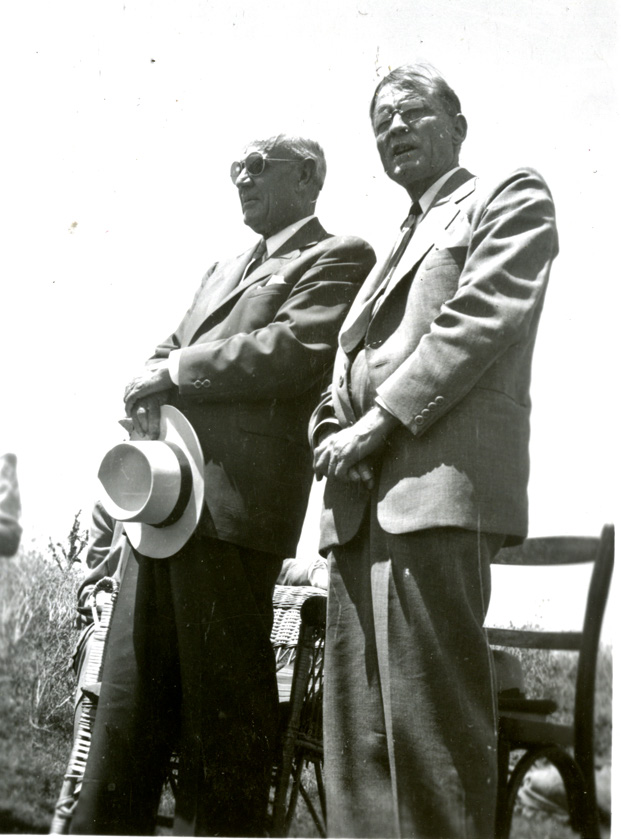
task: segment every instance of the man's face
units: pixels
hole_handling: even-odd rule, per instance
[[[466,126],[464,117],[460,114],[454,117],[447,115],[442,102],[430,88],[421,83],[416,90],[408,90],[388,85],[381,90],[376,101],[373,117],[373,124],[378,150],[385,170],[389,177],[407,189],[413,199],[418,199],[434,181],[457,164],[459,155],[459,147],[465,136]]]
[[[258,175],[249,175],[244,167],[235,182],[240,198],[243,214],[244,222],[256,232],[267,238],[307,214],[305,204],[299,189],[300,171],[301,160],[291,162],[292,154],[281,148],[275,147],[267,151],[257,145],[251,145],[244,150],[242,160],[253,152],[261,152],[267,157],[264,170]],[[280,160],[270,161],[272,157]]]

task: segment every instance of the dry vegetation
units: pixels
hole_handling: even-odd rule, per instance
[[[2,563],[0,570],[0,736],[0,832],[47,832],[67,756],[71,733],[73,680],[70,659],[74,638],[75,601],[79,575],[76,565],[62,568],[40,553],[32,552]]]
[[[50,546],[46,555],[30,551],[0,565],[0,833],[47,833],[69,752],[73,714],[72,708],[73,680],[70,658],[76,634],[73,627],[75,599],[80,573],[78,564],[57,549],[55,557]],[[529,691],[534,695],[552,695],[560,705],[559,717],[566,720],[570,714],[573,698],[571,688],[574,660],[569,654],[551,656],[535,651],[524,664]],[[596,718],[596,747],[599,760],[610,760],[612,713],[612,654],[608,647],[600,656]],[[556,818],[540,816],[528,819],[518,813],[515,820],[513,835],[520,838],[569,839],[575,835]],[[297,836],[312,836],[317,834],[301,803],[293,826]]]

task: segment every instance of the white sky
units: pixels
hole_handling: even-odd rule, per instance
[[[94,477],[103,454],[119,437],[114,421],[122,414],[122,388],[159,341],[176,327],[207,267],[217,258],[239,252],[257,237],[244,226],[227,170],[248,140],[285,130],[300,131],[323,142],[328,161],[328,178],[317,212],[331,232],[361,234],[382,254],[409,205],[406,193],[387,179],[381,170],[366,111],[377,80],[390,68],[419,57],[433,62],[455,87],[471,126],[461,160],[474,173],[504,172],[520,164],[536,166],[549,181],[557,206],[562,251],[554,266],[534,364],[531,500],[531,534],[598,533],[603,522],[618,519],[616,407],[617,383],[617,223],[618,100],[614,82],[619,60],[615,0],[352,0],[265,0],[87,1],[20,0],[0,11],[0,61],[3,65],[2,254],[4,280],[1,448],[17,451],[23,500],[24,539],[64,539],[77,509],[88,511],[96,492]],[[304,543],[314,550],[315,528],[311,518]]]

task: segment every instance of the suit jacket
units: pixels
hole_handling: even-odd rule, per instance
[[[178,392],[171,393],[170,401],[183,411],[198,433],[205,459],[206,500],[203,524],[211,535],[244,546],[285,556],[294,553],[305,513],[312,476],[311,457],[305,434],[309,418],[330,376],[339,328],[361,284],[376,260],[371,247],[359,238],[330,236],[314,218],[302,227],[275,254],[241,280],[255,248],[232,259],[213,265],[207,272],[193,302],[176,331],[156,349],[153,359],[166,358],[172,349],[185,349],[180,358]]]
[[[311,419],[311,435],[320,423],[332,419],[344,427],[358,419],[347,385],[349,369],[358,351],[365,352],[368,374],[367,393],[357,395],[358,404],[370,405],[377,395],[401,422],[377,457],[375,474],[378,485],[377,515],[381,527],[389,533],[404,533],[436,526],[453,526],[507,535],[509,544],[526,536],[531,359],[551,263],[558,250],[553,203],[547,186],[537,172],[525,168],[490,186],[461,168],[446,183],[419,225],[387,288],[373,307],[366,304],[377,291],[381,270],[372,271],[353,305],[341,331],[332,387]],[[369,496],[366,489],[328,479],[322,519],[322,549],[349,541],[357,531]]]

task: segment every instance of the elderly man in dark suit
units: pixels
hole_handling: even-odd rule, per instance
[[[341,329],[332,389],[314,415],[311,426],[317,474],[327,476],[322,523],[321,549],[331,554],[327,633],[325,736],[329,831],[332,836],[400,836],[484,839],[492,836],[496,777],[495,691],[483,623],[490,596],[490,560],[502,546],[526,537],[531,358],[551,263],[558,250],[553,205],[547,186],[536,172],[525,168],[489,182],[472,175],[457,162],[467,127],[457,96],[437,72],[425,64],[397,68],[379,83],[370,110],[379,153],[387,175],[405,188],[413,204],[392,254],[366,280]]]
[[[174,832],[183,835],[263,836],[278,707],[273,653],[270,644],[273,588],[283,559],[294,552],[305,513],[312,474],[312,456],[306,442],[306,426],[332,366],[339,327],[358,289],[376,259],[370,247],[358,238],[328,235],[313,213],[326,170],[323,152],[315,141],[281,135],[251,144],[231,170],[246,223],[263,238],[242,255],[216,263],[208,270],[189,310],[174,333],[162,343],[125,391],[126,410],[146,438],[158,437],[161,405],[172,404],[190,420],[202,445],[205,464],[205,505],[198,527],[186,545],[168,560],[139,556],[127,566],[112,623],[91,752],[72,825],[72,832],[139,834],[152,832],[158,798],[172,747],[178,748],[179,762]]]

